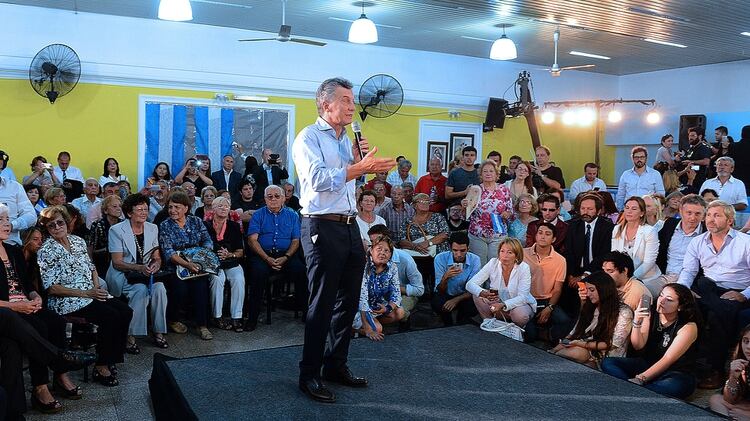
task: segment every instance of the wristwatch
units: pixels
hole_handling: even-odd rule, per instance
[[[548,308],[552,311],[554,310],[554,304],[548,304],[547,307]]]

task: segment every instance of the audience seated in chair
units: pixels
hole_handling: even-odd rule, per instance
[[[661,271],[656,263],[659,247],[658,231],[646,223],[646,202],[641,197],[632,197],[626,200],[622,219],[612,232],[612,239],[611,250],[625,252],[633,259],[634,271],[631,275],[641,280],[645,283],[652,283],[660,277]]]
[[[431,301],[432,310],[440,316],[445,326],[454,326],[453,311],[457,311],[456,321],[460,324],[468,323],[470,318],[477,314],[477,310],[471,298],[471,293],[466,291],[466,282],[477,274],[481,268],[479,257],[469,251],[469,239],[466,232],[456,232],[451,234],[449,240],[450,250],[437,254],[434,261],[435,280],[436,284]]]
[[[692,289],[697,295],[697,302],[707,324],[705,339],[707,358],[713,372],[699,383],[698,388],[717,388],[721,386],[728,348],[734,339],[738,329],[736,325],[737,313],[748,307],[750,294],[750,237],[733,229],[735,210],[732,205],[716,199],[708,205],[706,216],[706,225],[708,232],[699,235],[688,244],[678,282]],[[703,276],[698,276],[699,270],[703,270]]]
[[[628,347],[629,339],[633,317],[633,311],[621,301],[613,279],[601,270],[584,277],[585,289],[579,291],[580,298],[582,303],[579,317],[574,328],[569,335],[553,348],[549,352],[579,363],[598,368],[603,358],[609,356],[625,357]]]
[[[367,253],[367,261],[363,275],[359,306],[359,310],[356,315],[353,324],[353,328],[373,341],[380,341],[384,339],[383,324],[395,323],[403,319],[405,315],[401,305],[401,294],[397,266],[391,259],[394,248],[392,240],[387,236],[373,236],[373,242]]]
[[[59,315],[82,317],[98,326],[97,345],[98,356],[93,375],[94,380],[105,386],[117,386],[119,382],[109,367],[123,362],[128,329],[132,316],[132,310],[122,301],[111,299],[107,291],[100,287],[98,275],[88,256],[85,242],[79,237],[68,234],[69,215],[64,207],[54,206],[43,209],[39,221],[47,230],[50,236],[44,243],[38,253],[39,264],[44,287],[48,294],[48,307]]]
[[[122,201],[118,195],[112,195],[102,201],[102,205],[103,217],[92,224],[86,239],[89,253],[97,269],[97,273],[106,274],[110,265],[110,254],[108,248],[108,234],[111,227],[119,223],[122,219]]]
[[[271,185],[266,188],[265,195],[266,205],[257,211],[253,216],[248,227],[247,234],[248,243],[252,252],[250,259],[251,276],[249,284],[249,305],[248,318],[245,329],[251,331],[255,329],[257,325],[264,288],[271,274],[278,273],[294,283],[295,289],[295,301],[298,309],[302,309],[307,301],[307,284],[304,264],[299,256],[298,251],[300,247],[300,222],[299,215],[291,209],[283,207],[284,199],[284,192],[279,186]],[[266,297],[270,306],[271,297]]]
[[[529,265],[531,273],[531,292],[537,302],[536,315],[526,327],[525,340],[531,341],[537,338],[537,331],[539,327],[549,327],[549,340],[555,344],[571,330],[573,322],[570,315],[558,304],[560,300],[566,276],[566,259],[554,249],[553,244],[555,237],[555,227],[551,224],[546,222],[539,225],[535,238],[535,244],[524,249],[524,262]]]
[[[111,264],[105,274],[111,294],[116,297],[124,296],[134,313],[128,331],[128,343],[125,351],[134,354],[140,353],[134,336],[144,336],[148,334],[147,323],[150,316],[154,343],[159,348],[168,348],[165,336],[167,332],[166,311],[168,303],[164,272],[159,272],[162,265],[158,240],[158,227],[146,221],[149,211],[149,199],[144,195],[137,193],[126,198],[122,210],[127,219],[112,226],[108,234],[108,250],[111,255]]]
[[[411,312],[416,306],[419,299],[424,293],[425,289],[422,275],[419,271],[413,258],[406,252],[395,247],[392,252],[391,262],[395,264],[398,270],[398,278],[400,287],[401,299],[401,303],[400,307],[404,313],[402,321],[408,323]],[[388,236],[389,230],[385,225],[374,225],[368,232],[371,241],[373,244],[377,238],[384,236]],[[401,329],[407,329],[409,324],[405,324]]]
[[[522,329],[535,314],[537,302],[531,293],[531,272],[528,264],[524,262],[524,253],[520,242],[514,238],[505,237],[499,241],[497,257],[490,259],[485,266],[466,283],[466,291],[472,294],[474,303],[482,319],[495,318],[502,320],[511,321]],[[482,288],[487,281],[488,289]]]
[[[555,241],[553,245],[560,253],[564,253],[565,247],[565,240],[568,229],[568,224],[561,219],[560,215],[561,207],[561,203],[558,197],[552,194],[543,194],[537,199],[538,207],[541,218],[529,223],[526,232],[526,237],[525,241],[526,247],[532,246],[534,244],[537,227],[544,222],[552,224],[555,229]]]
[[[218,275],[211,275],[210,284],[214,324],[219,328],[227,330],[234,329],[237,333],[242,332],[244,328],[242,324],[243,304],[245,296],[245,278],[243,269],[240,265],[244,258],[243,235],[240,224],[229,219],[230,207],[230,201],[222,196],[213,200],[211,218],[204,222],[213,243],[213,249],[219,257],[220,263]],[[230,311],[231,323],[224,321],[222,317],[224,298],[224,289],[226,281],[230,283],[231,295]]]
[[[385,224],[389,230],[389,237],[393,239],[401,238],[402,234],[400,230],[405,227],[407,221],[412,221],[415,213],[414,208],[404,202],[403,193],[403,188],[400,186],[395,186],[391,191],[391,198],[386,204],[385,202],[376,213],[385,220]]]
[[[689,397],[694,392],[696,381],[693,373],[697,351],[697,340],[700,322],[700,314],[691,291],[682,285],[671,283],[664,287],[654,305],[639,306],[635,314],[630,339],[633,349],[640,352],[639,356],[634,358],[616,357],[605,358],[602,363],[602,371],[606,373],[642,386],[655,392],[681,399]]]
[[[537,201],[533,196],[527,193],[522,193],[514,202],[514,219],[509,223],[508,230],[508,235],[519,240],[524,247],[526,247],[527,239],[527,230],[530,223],[539,220],[536,216],[538,209]]]

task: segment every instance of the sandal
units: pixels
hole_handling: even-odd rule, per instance
[[[115,375],[111,374],[108,376],[103,375],[94,367],[92,371],[92,380],[104,386],[111,387],[119,385],[119,382]]]
[[[207,327],[199,327],[198,330],[199,335],[202,340],[210,340],[214,339],[212,334]]]
[[[155,346],[158,348],[165,349],[169,347],[169,345],[165,337],[163,336],[154,336],[153,338]]]
[[[214,318],[212,321],[212,325],[217,328],[223,330],[230,330],[232,329],[232,325],[222,318]]]
[[[53,382],[53,387],[55,391],[63,397],[70,400],[78,400],[82,398],[82,390],[79,385],[71,389],[67,389],[59,380],[55,379]]]
[[[37,394],[32,393],[31,398],[31,403],[33,408],[38,411],[45,414],[55,414],[60,412],[63,408],[61,403],[56,399],[51,402],[47,403],[42,403],[36,395]]]
[[[185,334],[187,331],[187,326],[181,322],[177,321],[173,322],[169,322],[169,328],[175,333],[181,334]]]
[[[136,355],[140,354],[141,350],[140,349],[136,342],[128,342],[125,348],[125,352],[132,355]]]
[[[242,319],[233,319],[232,322],[232,328],[236,333],[240,333],[244,332],[243,323]]]

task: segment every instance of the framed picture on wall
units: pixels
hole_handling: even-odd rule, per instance
[[[447,172],[448,164],[449,159],[447,159],[448,153],[448,142],[440,141],[427,141],[427,166],[426,171],[429,172],[429,162],[434,158],[439,159],[442,163],[442,172]]]
[[[457,154],[460,155],[462,149],[467,146],[474,146],[474,134],[450,133],[450,146],[449,151],[450,157],[449,161],[452,161]]]

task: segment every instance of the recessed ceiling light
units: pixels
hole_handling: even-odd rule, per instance
[[[575,51],[570,51],[569,54],[577,56],[581,56],[586,57],[599,59],[606,60],[610,60],[611,58],[607,56],[599,55],[590,53]]]
[[[501,4],[497,12],[498,16],[506,17],[511,15],[512,9],[510,5],[508,4]]]
[[[578,25],[578,23],[577,19],[573,18],[567,18],[566,21],[567,24],[570,25]]]
[[[681,48],[687,48],[687,46],[682,44],[674,43],[648,38],[643,38],[644,41],[663,45],[676,47]]]
[[[741,32],[741,35],[748,36],[750,36],[750,32]]]

